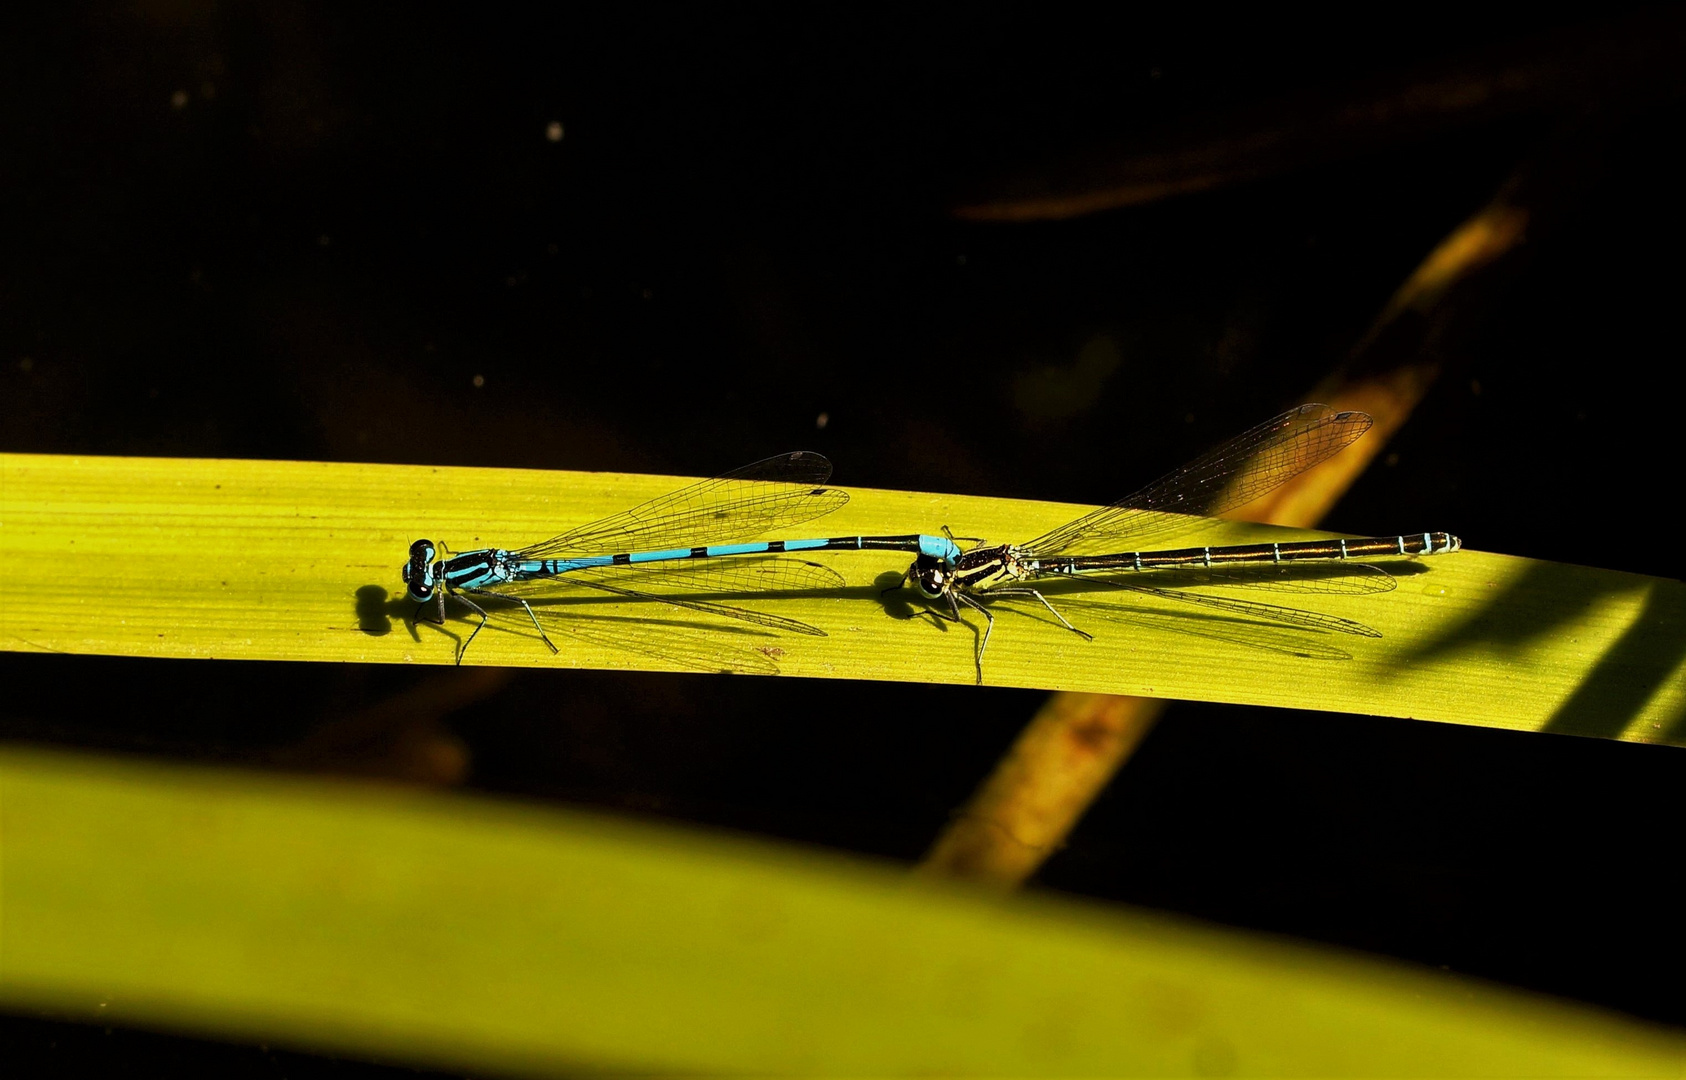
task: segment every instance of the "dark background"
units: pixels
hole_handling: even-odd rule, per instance
[[[1642,8],[1529,22],[1423,9],[1338,23],[1298,16],[1100,19],[1064,12],[894,14],[840,7],[665,9],[492,24],[481,10],[147,2],[90,5],[10,27],[0,57],[0,450],[430,463],[707,474],[793,447],[831,455],[841,484],[1103,503],[1288,405],[1349,360],[1396,288],[1456,226],[1506,191],[1530,210],[1528,239],[1393,346],[1441,370],[1417,414],[1327,523],[1356,534],[1448,528],[1479,549],[1674,577],[1679,345],[1681,16]],[[1401,957],[1681,1026],[1682,931],[1668,903],[1685,755],[1667,748],[1330,714],[1177,705],[1042,874],[1038,886]],[[918,858],[1042,699],[1038,693],[957,687],[545,671],[504,673],[0,654],[0,737],[265,767],[357,772],[689,821],[909,861]],[[5,1055],[48,1065],[301,1076],[384,1072],[376,1066],[26,1017],[0,1019]],[[1192,160],[1212,182],[1067,221],[968,221],[957,208],[1118,170],[1186,180]],[[1471,89],[1424,105],[1424,84]]]

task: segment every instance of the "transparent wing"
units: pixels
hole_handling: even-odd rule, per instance
[[[658,658],[695,671],[777,675],[776,649],[761,650],[733,645],[708,632],[711,628],[674,618],[654,619],[650,616],[628,614],[620,607],[621,614],[564,612],[539,604],[532,609],[541,626],[553,637],[571,637],[603,647]],[[525,612],[520,607],[487,598],[488,625],[532,639],[536,649],[544,650]]]
[[[741,648],[689,634],[675,634],[659,640],[631,635],[622,627],[601,635],[598,643],[666,660],[697,671],[745,674],[777,675],[780,670],[776,658],[783,651],[770,645],[765,652],[750,648]],[[599,627],[589,621],[583,630],[577,623],[564,631],[583,639],[596,633]]]
[[[1021,546],[1033,555],[1048,556],[1099,543],[1115,551],[1126,545],[1135,549],[1150,539],[1160,540],[1201,527],[1204,520],[1255,500],[1351,444],[1369,429],[1373,420],[1364,412],[1337,412],[1324,404],[1305,404],[1258,425],[1147,486],[1106,507],[1100,508]]]
[[[577,572],[553,578],[506,584],[491,592],[474,591],[472,595],[525,600],[537,611],[541,605],[556,607],[558,611],[571,607],[590,613],[588,592],[652,605],[648,617],[656,620],[673,613],[662,608],[677,609],[764,628],[771,631],[811,636],[827,636],[824,631],[798,620],[700,598],[694,595],[663,591],[642,591],[631,586],[642,583],[642,578],[618,579],[615,583]]]
[[[558,577],[506,584],[495,591],[469,591],[487,612],[489,623],[503,630],[536,637],[521,601],[527,602],[544,631],[667,660],[696,670],[776,674],[778,669],[774,657],[783,651],[770,643],[780,634],[825,636],[824,631],[797,620],[734,606],[693,594],[768,593],[770,579],[792,588],[832,587],[835,574],[826,568],[796,560],[753,560],[787,566],[735,567],[730,565],[645,571],[629,567],[595,568]],[[770,644],[749,648],[731,641],[735,637],[739,642],[759,638]],[[685,596],[665,591],[670,589],[685,590]],[[648,592],[630,585],[648,586]]]
[[[1338,633],[1380,639],[1380,632],[1362,623],[1321,613],[1265,603],[1155,587],[1108,582],[1114,587],[1135,593],[1199,606],[1248,619],[1257,620],[1328,633]]]
[[[1129,594],[1129,598],[1109,601],[1065,594],[1049,594],[1050,601],[1079,627],[1083,620],[1096,619],[1186,634],[1306,658],[1328,660],[1351,660],[1351,653],[1326,639],[1330,634],[1380,639],[1380,631],[1356,621],[1291,607],[1160,587],[1098,579],[1083,579],[1089,583]]]
[[[1095,619],[1181,634],[1308,659],[1341,661],[1353,659],[1351,653],[1313,633],[1287,626],[1232,618],[1191,616],[1188,612],[1165,611],[1090,601],[1068,601],[1060,605],[1061,610],[1080,627]]]
[[[794,452],[769,458],[690,486],[515,552],[522,559],[604,554],[748,540],[772,530],[787,527],[831,513],[848,503],[846,492],[825,486],[831,474],[831,463],[822,455],[810,452]]]
[[[1151,572],[1156,585],[1172,589],[1214,586],[1236,589],[1250,589],[1273,592],[1330,595],[1369,595],[1390,592],[1397,587],[1397,580],[1384,569],[1373,564],[1299,562],[1206,569],[1172,569]],[[1089,573],[1076,576],[1085,580],[1102,580]]]

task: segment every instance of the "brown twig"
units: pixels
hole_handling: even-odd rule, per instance
[[[1376,420],[1371,436],[1234,515],[1250,520],[1300,527],[1314,527],[1406,421],[1440,373],[1439,348],[1459,310],[1479,305],[1499,268],[1577,192],[1584,174],[1586,123],[1572,121],[1541,157],[1518,171],[1489,204],[1454,229],[1425,258],[1394,294],[1343,365],[1310,396],[1339,408],[1368,411]],[[935,842],[920,866],[920,872],[1012,889],[1024,882],[1065,842],[1065,837],[1156,722],[1164,701],[1060,692],[1049,697],[993,772]]]

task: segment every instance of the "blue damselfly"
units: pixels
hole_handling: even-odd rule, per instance
[[[716,540],[739,540],[823,516],[847,504],[847,493],[827,485],[832,466],[821,454],[798,452],[773,457],[693,485],[533,545],[517,549],[483,548],[451,555],[429,539],[415,540],[401,572],[410,599],[421,605],[437,604],[437,621],[443,625],[448,597],[478,616],[480,622],[456,650],[458,663],[499,604],[521,612],[553,654],[556,650],[545,625],[577,636],[676,659],[688,666],[715,668],[714,651],[661,640],[659,610],[644,606],[605,616],[585,604],[571,607],[565,620],[557,602],[595,597],[669,605],[689,614],[729,620],[774,631],[823,636],[823,631],[796,620],[697,597],[702,593],[760,594],[773,591],[834,589],[843,579],[828,568],[800,560],[766,557],[801,548],[774,541],[709,545]],[[718,563],[674,564],[721,555],[765,557]],[[744,666],[745,653],[734,650],[732,666]],[[769,665],[751,659],[746,666],[765,670]],[[633,633],[640,624],[651,624],[649,634]],[[665,548],[681,542],[702,547]]]

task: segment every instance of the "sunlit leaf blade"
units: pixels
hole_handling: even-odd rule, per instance
[[[461,549],[520,546],[686,486],[665,477],[344,464],[2,455],[0,459],[0,557],[7,569],[0,612],[0,646],[10,650],[144,656],[450,664],[455,641],[427,625],[412,631],[398,571],[412,540],[426,535]],[[1349,660],[1284,659],[1282,651],[1164,628],[1168,615],[1092,619],[1090,643],[1019,604],[1000,604],[983,674],[987,683],[1368,713],[1686,745],[1686,588],[1682,583],[1467,551],[1385,564],[1398,587],[1382,592],[1359,576],[1307,580],[1303,587],[1233,579],[1180,579],[1192,591],[1296,609],[1373,628],[1378,639],[1338,635]],[[822,571],[795,570],[765,593],[701,598],[825,632],[775,633],[746,642],[732,627],[720,632],[729,647],[748,646],[785,676],[973,683],[973,630],[930,618],[910,592],[892,591],[908,562],[897,552],[805,553]],[[1078,516],[1082,507],[854,488],[848,505],[823,519],[821,537],[939,531],[1006,540],[1035,536]],[[569,635],[557,657],[510,619],[477,638],[466,664],[697,670],[699,657],[667,658],[586,633]],[[1308,534],[1220,524],[1206,531],[1212,542],[1299,538]],[[684,573],[656,571],[627,578],[666,599],[685,596]],[[1356,532],[1458,528],[1457,521],[1342,521]],[[747,564],[703,591],[736,590],[754,570]],[[1118,589],[1083,592],[1084,604],[1125,603]],[[603,594],[612,615],[625,615],[626,598]],[[447,628],[466,635],[464,611],[454,611]],[[768,538],[806,537],[813,523]],[[715,635],[699,612],[695,634]]]

